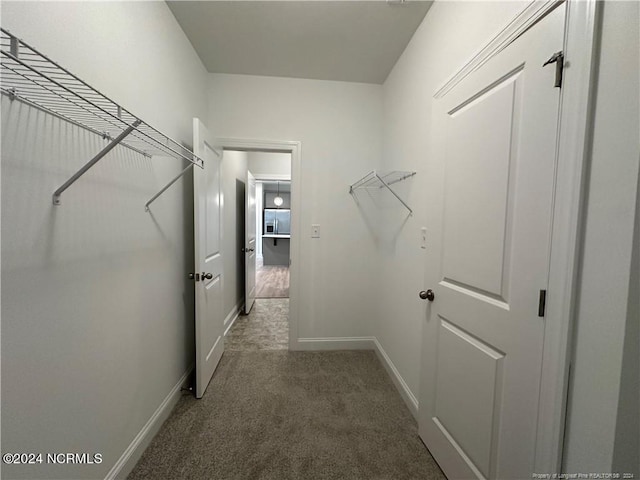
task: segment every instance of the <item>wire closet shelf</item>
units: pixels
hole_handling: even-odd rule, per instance
[[[188,168],[195,165],[203,168],[203,160],[197,156],[189,149],[155,129],[54,61],[5,29],[0,29],[1,64],[0,75],[0,90],[12,100],[16,99],[96,134],[109,142],[99,153],[54,193],[53,203],[58,205],[60,194],[113,148],[117,145],[121,145],[147,157],[155,155],[169,156],[191,162]]]
[[[371,190],[386,189],[392,193],[395,198],[408,210],[410,215],[413,213],[411,208],[408,205],[396,192],[391,186],[392,185],[412,177],[417,173],[414,171],[394,171],[383,173],[373,170],[357,181],[349,186],[349,193],[353,195],[358,189],[373,189]]]

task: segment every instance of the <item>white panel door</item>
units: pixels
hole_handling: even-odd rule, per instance
[[[223,262],[221,244],[222,195],[221,191],[220,160],[213,148],[213,138],[200,120],[194,118],[194,153],[204,160],[204,169],[194,168],[194,224],[195,254],[195,339],[196,361],[196,398],[202,397],[224,352],[224,321],[222,287]]]
[[[247,179],[245,209],[245,241],[244,245],[245,261],[245,314],[249,313],[255,301],[256,287],[256,250],[257,246],[256,235],[256,181],[251,172],[247,172]]]
[[[423,330],[423,356],[419,422],[419,433],[447,476],[452,479],[475,478],[531,479],[534,458],[545,318],[538,316],[539,292],[547,289],[560,88],[554,88],[555,65],[542,66],[547,59],[563,48],[565,8],[563,4],[437,101],[434,123],[439,139],[438,153],[444,165],[443,204],[437,207],[441,213],[442,249],[429,255],[428,268],[440,264],[439,284],[431,286],[436,298],[427,305],[427,320]]]

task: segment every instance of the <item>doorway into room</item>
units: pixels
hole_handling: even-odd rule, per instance
[[[240,314],[228,325],[225,336],[226,351],[286,350],[290,346],[290,292],[292,253],[291,243],[296,240],[291,228],[292,217],[295,213],[295,202],[292,198],[292,151],[239,150],[225,146],[223,161],[241,162],[239,171],[237,163],[234,167],[237,177],[244,176],[245,182],[237,181],[235,196],[235,229],[237,254],[237,297],[243,301]],[[232,208],[227,201],[224,209]]]

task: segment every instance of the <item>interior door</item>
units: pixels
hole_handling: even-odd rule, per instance
[[[221,248],[221,227],[222,211],[220,167],[220,159],[213,148],[213,138],[201,121],[196,118],[194,122],[194,153],[204,160],[204,169],[194,168],[194,228],[195,250],[195,339],[196,361],[196,398],[202,397],[224,352],[224,321],[222,287],[223,260]]]
[[[442,244],[438,251],[428,253],[426,279],[432,282],[423,334],[423,356],[419,422],[419,434],[449,479],[492,478],[517,479],[531,478],[534,458],[545,318],[539,316],[539,295],[547,286],[560,88],[554,88],[555,64],[543,68],[543,63],[563,48],[564,3],[450,91],[435,107],[433,125],[437,127],[438,151],[444,170],[443,204],[437,207],[441,213]],[[431,271],[439,265],[437,279]]]
[[[256,287],[256,211],[256,181],[251,172],[247,172],[247,186],[245,190],[246,194],[245,209],[245,257],[245,314],[249,313],[255,301]]]

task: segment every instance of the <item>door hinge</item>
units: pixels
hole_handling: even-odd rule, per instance
[[[556,67],[554,87],[561,87],[562,83],[564,63],[564,55],[562,50],[553,54],[542,66],[544,67],[550,64],[555,63]]]
[[[540,290],[539,293],[538,317],[543,317],[545,316],[546,298],[546,290]]]

